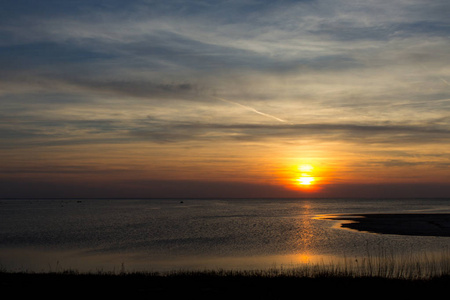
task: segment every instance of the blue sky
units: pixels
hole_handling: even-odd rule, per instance
[[[450,120],[450,26],[448,1],[170,1],[2,1],[0,13],[0,153],[3,167],[0,176],[4,186],[10,186],[4,196],[22,196],[37,181],[41,195],[51,195],[55,185],[87,194],[110,187],[112,194],[119,183],[123,185],[122,194],[131,187],[142,195],[164,195],[168,189],[161,190],[162,183],[181,196],[188,186],[199,186],[189,192],[196,196],[202,194],[200,186],[215,184],[219,186],[239,185],[244,197],[260,189],[262,194],[303,196],[305,191],[288,188],[289,179],[295,178],[295,166],[305,163],[315,165],[322,183],[322,195],[333,196],[331,186],[344,190],[346,185],[439,185],[440,195],[448,195],[450,154],[449,146]]]

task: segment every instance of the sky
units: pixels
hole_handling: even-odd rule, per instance
[[[104,1],[80,0],[2,0],[0,9],[0,197],[390,197],[450,197],[450,2],[446,0],[307,0],[303,1],[229,0]]]

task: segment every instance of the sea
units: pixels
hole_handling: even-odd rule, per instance
[[[450,213],[450,199],[0,199],[0,270],[18,272],[58,272],[67,271],[90,272],[162,272],[202,270],[255,270],[293,268],[309,264],[323,264],[327,262],[352,261],[357,262],[370,257],[384,256],[395,257],[430,257],[436,253],[449,252],[450,237],[390,235],[362,232],[341,228],[339,221],[322,218],[327,215],[374,213]]]

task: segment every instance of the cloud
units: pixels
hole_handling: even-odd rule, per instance
[[[170,148],[173,156],[183,156],[184,151],[197,147],[215,153],[225,144],[231,155],[244,158],[247,145],[261,145],[261,149],[253,149],[253,157],[264,156],[264,149],[277,149],[278,155],[301,156],[306,150],[325,156],[328,150],[330,160],[347,154],[353,158],[380,151],[371,163],[371,170],[384,167],[431,167],[445,165],[449,139],[450,71],[448,1],[330,1],[143,1],[33,1],[6,1],[0,15],[0,101],[2,106],[0,126],[1,152],[15,158],[9,161],[11,169],[28,170],[22,166],[35,160],[51,164],[49,157],[73,170],[66,162],[75,148],[85,151],[79,163],[87,163],[97,155],[92,148],[106,152],[143,147]],[[410,160],[395,152],[435,155],[431,165],[426,158]],[[88,173],[88,168],[80,168],[77,174]],[[143,159],[148,153],[144,151],[136,155]],[[164,161],[164,157],[157,154],[157,161]],[[64,173],[63,167],[52,170]]]
[[[450,131],[446,128],[434,127],[399,125],[365,125],[336,123],[312,124],[288,124],[284,125],[270,124],[233,124],[177,123],[173,122],[169,124],[164,122],[160,127],[157,123],[151,124],[152,130],[145,130],[145,127],[137,130],[130,131],[130,134],[157,141],[160,140],[175,142],[179,140],[206,140],[213,139],[225,140],[229,139],[234,140],[249,141],[276,140],[281,143],[284,140],[288,141],[294,139],[313,139],[317,142],[338,141],[342,143],[371,144],[425,144],[430,143],[445,144],[449,142],[449,135]]]
[[[128,80],[106,81],[84,80],[77,80],[67,81],[68,84],[72,84],[76,86],[96,92],[104,92],[116,95],[124,95],[149,99],[156,98],[178,98],[187,99],[190,94],[195,93],[200,88],[190,83],[156,83],[148,81]]]
[[[301,73],[336,71],[345,71],[349,74],[355,70],[395,66],[409,54],[417,57],[427,55],[427,60],[433,59],[437,49],[446,49],[448,45],[445,32],[449,21],[439,12],[446,8],[445,2],[438,1],[431,4],[419,1],[414,5],[404,2],[372,2],[352,4],[347,1],[285,1],[275,4],[267,1],[200,3],[196,1],[170,2],[164,5],[155,2],[137,1],[125,6],[115,3],[97,6],[84,2],[71,14],[67,14],[68,5],[60,5],[64,13],[43,17],[38,13],[27,12],[18,22],[7,21],[2,27],[4,35],[13,35],[16,41],[5,47],[5,62],[11,61],[11,68],[24,63],[33,68],[38,76],[52,76],[79,80],[85,75],[84,82],[115,83],[134,81],[161,84],[156,78],[178,82],[186,78],[200,80],[209,76],[221,77],[225,70],[231,74],[245,71],[264,72],[291,75]],[[436,38],[441,44],[430,45],[430,37]],[[418,28],[427,35],[425,41]],[[48,64],[56,64],[49,71]]]

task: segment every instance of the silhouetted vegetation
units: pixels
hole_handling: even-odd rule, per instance
[[[16,272],[0,271],[0,287],[5,295],[13,291],[14,297],[43,295],[52,298],[80,297],[135,296],[158,299],[174,296],[193,298],[227,298],[239,296],[262,299],[278,299],[295,296],[296,298],[334,296],[351,296],[366,297],[370,296],[393,297],[425,296],[429,298],[434,295],[438,296],[450,286],[450,259],[449,250],[437,255],[424,254],[419,258],[405,255],[402,260],[386,251],[382,253],[375,256],[369,255],[361,259],[348,259],[338,263],[307,264],[298,266],[283,266],[260,270],[183,270],[160,273],[156,272],[141,272],[127,271],[124,265],[116,272],[106,272],[102,271],[82,273],[74,270],[65,270],[36,273],[23,271]]]
[[[58,273],[12,273],[4,272],[0,273],[0,287],[4,295],[13,292],[15,297],[43,295],[52,298],[65,298],[69,296],[84,297],[135,296],[159,299],[170,296],[191,297],[224,297],[247,296],[270,299],[281,299],[281,297],[292,297],[301,298],[315,296],[335,296],[342,295],[349,296],[356,295],[360,297],[375,296],[393,296],[397,293],[403,297],[424,295],[431,297],[445,291],[450,283],[450,276],[441,276],[425,279],[392,279],[375,276],[359,276],[323,274],[314,277],[279,274],[262,271],[258,272],[240,271],[171,272],[166,274],[152,273],[124,273],[120,274],[106,273],[79,273],[70,271]]]

